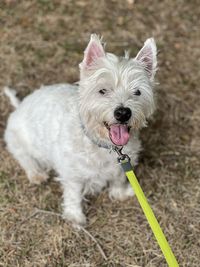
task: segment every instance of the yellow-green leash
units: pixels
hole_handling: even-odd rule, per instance
[[[118,160],[122,167],[133,189],[142,209],[153,232],[158,243],[167,262],[169,267],[178,267],[179,265],[175,257],[165,236],[153,212],[151,208],[137,179],[133,171],[133,169],[130,163],[130,159],[127,155],[122,153],[121,150],[123,150],[116,147],[115,148],[114,150],[118,153]]]

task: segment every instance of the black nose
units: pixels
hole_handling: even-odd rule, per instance
[[[122,123],[123,123],[129,120],[132,114],[131,109],[127,107],[119,107],[115,109],[114,114],[115,119]]]

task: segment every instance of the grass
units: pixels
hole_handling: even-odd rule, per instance
[[[30,186],[23,171],[6,150],[3,138],[3,134],[7,118],[12,109],[7,98],[3,94],[2,88],[6,85],[16,88],[21,99],[41,85],[75,81],[79,79],[78,66],[91,32],[102,34],[108,43],[107,50],[120,54],[129,47],[133,57],[146,38],[154,36],[158,45],[159,53],[159,62],[157,94],[158,107],[154,119],[149,123],[149,127],[142,132],[144,150],[141,155],[140,164],[136,171],[142,186],[182,267],[198,267],[200,259],[200,152],[199,61],[200,56],[199,43],[199,11],[197,1],[165,1],[120,1],[116,0],[106,1],[90,1],[83,0],[75,1],[53,0],[27,1],[3,0],[0,5],[0,131],[0,266],[7,267],[13,266],[34,267],[58,267],[62,266],[77,267],[123,267],[164,267],[166,264],[135,197],[123,203],[110,201],[106,192],[90,199],[85,208],[89,223],[85,232],[72,229],[60,216],[62,191],[58,184],[52,180],[40,187]]]

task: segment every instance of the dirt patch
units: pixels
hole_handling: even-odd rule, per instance
[[[133,56],[147,37],[154,36],[159,48],[158,95],[158,109],[154,118],[142,133],[144,147],[137,173],[143,188],[182,267],[196,267],[200,265],[200,143],[200,108],[199,101],[200,89],[199,85],[200,75],[200,44],[199,23],[200,11],[198,1],[165,1],[116,1],[76,1],[52,0],[24,1],[7,0],[0,3],[0,141],[0,234],[0,266],[67,266],[74,267],[119,266],[162,267],[167,266],[138,204],[135,197],[123,203],[109,201],[106,191],[90,200],[85,208],[89,221],[87,231],[96,239],[97,245],[86,232],[74,230],[60,218],[61,206],[61,190],[58,184],[52,180],[46,184],[39,187],[29,185],[23,171],[7,152],[3,140],[3,133],[11,108],[7,98],[3,95],[2,88],[6,85],[16,88],[19,96],[23,97],[41,85],[76,81],[78,77],[78,64],[81,60],[90,33],[95,32],[103,35],[108,44],[107,50],[120,54],[129,47]],[[106,260],[99,248],[99,245],[105,254]]]

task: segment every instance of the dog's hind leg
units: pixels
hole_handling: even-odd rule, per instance
[[[12,153],[15,158],[20,164],[25,171],[30,183],[36,184],[40,184],[48,179],[48,176],[47,169],[44,163],[40,163],[39,160],[30,154],[30,148],[23,138],[22,137],[17,131],[15,131],[8,129],[5,134],[5,139],[7,143],[7,147],[10,152]],[[29,151],[28,152],[28,147],[29,147]]]
[[[30,183],[35,184],[40,184],[48,179],[48,175],[44,169],[40,166],[36,159],[27,154],[23,153],[24,154],[19,154],[19,157],[15,156],[20,164],[23,168],[25,171]]]

